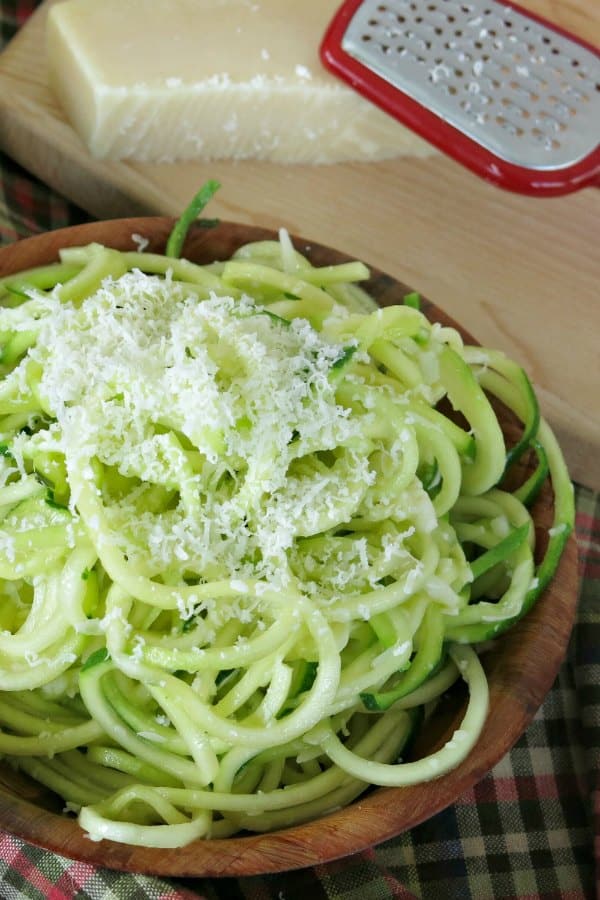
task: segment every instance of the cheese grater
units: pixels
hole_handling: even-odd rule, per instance
[[[450,156],[484,178],[510,190],[533,195],[560,195],[594,184],[600,187],[600,56],[595,48],[515,6],[488,0],[346,0],[332,21],[320,47],[322,63],[362,94]]]

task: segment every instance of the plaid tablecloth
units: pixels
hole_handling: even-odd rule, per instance
[[[567,658],[553,688],[528,731],[505,759],[481,782],[453,806],[412,831],[371,850],[331,864],[285,874],[237,879],[170,881],[97,869],[36,848],[0,830],[0,900],[112,900],[187,900],[200,897],[209,900],[321,900],[405,900],[416,897],[437,900],[501,898],[582,900],[597,896],[600,853],[600,496],[577,486],[577,525],[582,583],[578,617]],[[0,245],[34,233],[84,221],[89,218],[0,154]],[[34,0],[0,0],[0,46],[10,39],[35,6]]]

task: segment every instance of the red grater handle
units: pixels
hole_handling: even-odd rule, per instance
[[[556,196],[572,192],[588,186],[600,186],[600,145],[582,159],[566,167],[546,170],[529,168],[510,163],[486,149],[429,109],[417,102],[345,52],[342,48],[342,41],[351,20],[364,0],[346,0],[330,24],[320,47],[321,60],[328,69],[351,85],[354,89],[432,144],[484,179],[508,190],[533,196]],[[596,53],[595,47],[523,9],[512,2],[511,8]]]

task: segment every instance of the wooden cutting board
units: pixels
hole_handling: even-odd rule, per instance
[[[544,412],[558,433],[575,479],[600,490],[600,232],[600,191],[589,189],[567,197],[540,200],[509,194],[483,182],[439,154],[426,160],[404,159],[385,162],[313,167],[276,165],[249,161],[162,165],[99,162],[92,159],[66,120],[47,87],[44,42],[45,17],[52,0],[46,0],[0,57],[0,147],[25,167],[93,215],[102,218],[151,213],[177,214],[204,180],[216,177],[224,186],[210,206],[210,215],[270,227],[284,226],[293,232],[342,250],[384,270],[420,291],[458,320],[485,345],[502,348],[526,367],[536,386]],[[600,44],[600,5],[586,0],[527,0],[522,4],[590,41]]]

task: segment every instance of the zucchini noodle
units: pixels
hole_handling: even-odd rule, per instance
[[[185,231],[213,190],[213,184],[172,235],[166,255],[118,251],[95,244],[62,250],[59,262],[0,279],[0,755],[57,793],[91,837],[164,848],[181,846],[193,840],[291,826],[347,804],[373,784],[403,786],[438,777],[464,760],[485,724],[489,692],[474,644],[491,639],[525,614],[551,578],[573,524],[573,493],[561,454],[523,370],[498,352],[464,345],[458,331],[428,322],[414,293],[402,305],[379,310],[359,285],[369,274],[362,262],[316,268],[294,248],[287,234],[241,247],[230,260],[201,266],[179,257]],[[414,730],[442,704],[448,687],[462,677],[470,695],[463,721],[446,745],[425,759],[406,759]],[[547,548],[540,561],[529,506],[548,475],[553,483],[555,516]],[[509,407],[523,426],[518,443],[507,447],[490,397]],[[515,463],[525,452],[536,456],[537,470],[513,490],[505,486]]]

